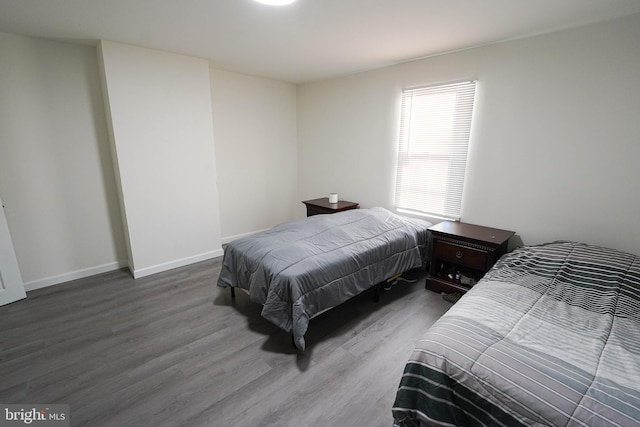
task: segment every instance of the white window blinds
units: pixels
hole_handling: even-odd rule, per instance
[[[476,82],[472,81],[408,89],[402,92],[401,115],[395,199],[396,209],[456,220],[460,219],[462,197],[475,92]]]

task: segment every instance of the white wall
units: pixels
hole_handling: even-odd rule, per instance
[[[558,239],[569,239],[615,247],[640,254],[640,227],[637,222],[640,205],[640,194],[635,187],[640,180],[640,79],[640,14],[614,21],[538,37],[493,45],[431,58],[337,79],[298,86],[298,169],[301,197],[317,197],[333,191],[366,207],[377,205],[391,207],[399,110],[400,91],[404,87],[474,78],[479,79],[475,118],[462,213],[463,221],[515,230],[527,245]]]
[[[219,212],[208,62],[201,59],[110,42],[102,41],[99,46],[99,55],[103,67],[106,98],[108,105],[112,139],[129,252],[129,262],[135,278],[221,255]]]
[[[22,276],[28,290],[117,268],[125,257],[124,242],[109,148],[96,59],[95,48],[0,33],[0,191]]]
[[[294,206],[301,203],[297,196],[296,88],[293,84],[211,69],[211,83],[219,194],[221,209],[221,231],[224,243],[239,236],[271,227],[276,224],[292,220],[295,213]]]
[[[450,54],[342,78],[298,86],[209,69],[205,61],[119,45],[115,69],[116,109],[128,141],[120,147],[133,161],[122,169],[141,210],[129,210],[147,254],[133,263],[145,273],[216,254],[221,239],[249,233],[304,214],[300,200],[324,196],[331,190],[366,207],[377,205],[391,207],[400,93],[402,87],[474,77],[479,79],[478,103],[463,210],[464,221],[516,230],[530,244],[565,238],[603,244],[639,253],[640,229],[635,222],[640,202],[634,183],[639,182],[640,134],[640,15],[584,28]],[[128,257],[124,236],[129,235],[120,218],[116,181],[109,144],[95,48],[0,33],[0,191],[23,278],[28,290],[116,268]],[[155,126],[166,119],[172,145]],[[152,136],[131,124],[139,119],[151,125]],[[164,108],[175,94],[171,89],[177,89],[180,107]],[[219,179],[220,206],[215,207],[215,176]],[[200,135],[194,145],[182,142],[193,133]],[[187,182],[208,182],[182,191]],[[198,168],[185,167],[195,157]],[[159,69],[176,75],[157,75]]]
[[[129,58],[119,58],[116,65],[125,76],[116,85],[114,101],[125,118],[118,121],[135,142],[119,147],[128,180],[136,185],[126,187],[141,196],[121,213],[129,213],[139,226],[132,231],[145,239],[144,252],[136,251],[137,259],[128,253],[130,230],[122,221],[118,190],[119,166],[112,157],[107,122],[111,122],[110,110],[105,111],[100,76],[102,67],[96,59],[96,48],[0,33],[0,188],[26,288],[33,289],[130,265],[139,276],[219,254],[220,234],[229,239],[292,219],[298,204],[296,174],[296,87],[292,84],[210,69],[203,60],[119,45]],[[208,135],[198,144],[185,144],[185,136],[201,132]],[[221,206],[215,206],[216,177],[219,181]],[[167,109],[167,99],[176,95],[183,99]],[[140,120],[150,125],[135,129],[130,123]],[[159,130],[162,114],[169,117]],[[212,113],[215,135],[211,137]]]

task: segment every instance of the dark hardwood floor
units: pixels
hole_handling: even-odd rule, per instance
[[[313,319],[306,337],[307,351],[298,353],[291,345],[290,336],[260,317],[260,306],[249,301],[248,296],[239,291],[234,301],[227,290],[216,287],[221,258],[135,280],[125,271],[116,271],[27,293],[29,298],[0,308],[0,403],[69,403],[72,426],[375,426],[392,426],[391,408],[406,359],[423,332],[451,306],[435,293],[424,290],[424,278],[413,284],[401,283],[382,293],[377,304],[367,292]]]

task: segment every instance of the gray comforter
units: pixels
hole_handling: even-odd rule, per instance
[[[397,426],[431,425],[442,426],[640,426],[640,257],[618,251],[578,243],[558,242],[517,250],[503,257],[485,277],[438,321],[418,343],[405,368],[393,410]]]
[[[226,247],[218,287],[236,287],[248,290],[251,300],[263,305],[262,316],[287,332],[292,332],[295,345],[304,351],[305,345],[304,337],[310,318],[316,314],[341,303],[369,288],[395,275],[424,265],[429,222],[398,216],[382,208],[352,210],[330,215],[316,215],[302,220],[279,225],[267,231],[233,241]]]

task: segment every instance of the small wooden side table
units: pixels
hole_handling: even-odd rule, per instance
[[[352,209],[356,209],[359,207],[359,203],[342,200],[340,200],[336,203],[329,203],[329,199],[327,197],[305,201],[301,202],[306,205],[307,213],[307,217],[320,214],[331,214],[343,211]]]
[[[430,263],[429,274],[426,281],[426,288],[433,291],[449,293],[458,292],[466,292],[484,275],[507,250],[508,241],[515,233],[510,231],[451,221],[444,221],[429,228],[430,238]]]

